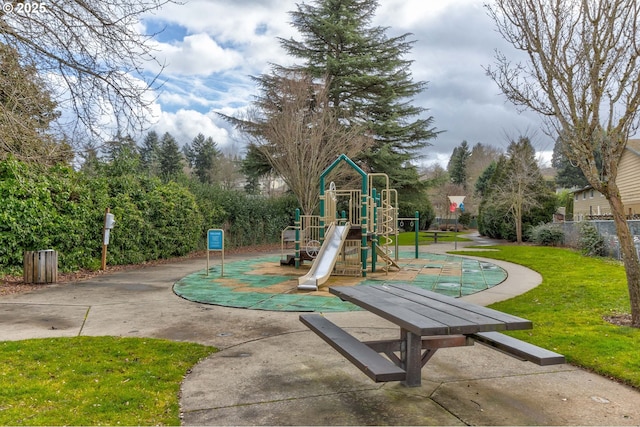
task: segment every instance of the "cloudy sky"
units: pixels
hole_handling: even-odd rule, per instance
[[[280,47],[277,38],[300,37],[290,25],[289,13],[303,0],[189,0],[181,5],[170,5],[143,20],[147,33],[163,30],[155,39],[158,59],[167,64],[162,76],[166,82],[157,100],[154,129],[160,133],[169,132],[181,143],[189,142],[199,133],[213,137],[220,147],[231,152],[242,152],[243,138],[215,115],[216,111],[238,116],[257,93],[249,77],[268,72],[272,63],[286,65],[293,61]],[[509,139],[525,134],[531,136],[538,152],[553,150],[553,142],[540,131],[540,120],[534,114],[520,113],[503,98],[494,82],[487,77],[483,68],[492,64],[495,48],[507,53],[513,52],[498,35],[480,0],[380,0],[373,25],[388,27],[388,37],[412,32],[415,43],[410,56],[414,81],[426,81],[429,87],[413,102],[428,109],[427,115],[434,116],[434,126],[442,132],[425,151],[422,164],[440,163],[446,165],[453,148],[466,139],[471,146],[478,142],[505,148]]]

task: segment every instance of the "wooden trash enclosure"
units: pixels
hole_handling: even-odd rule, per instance
[[[58,267],[58,256],[57,251],[50,249],[49,250],[33,251],[25,251],[23,263],[23,275],[25,283],[57,283]]]

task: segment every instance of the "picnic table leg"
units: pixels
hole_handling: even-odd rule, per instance
[[[401,383],[404,385],[410,387],[417,387],[421,386],[421,374],[422,362],[421,357],[422,343],[421,336],[415,334],[403,329],[401,331],[401,338],[402,342],[401,347],[401,360],[403,365],[402,367],[406,372],[406,380]]]

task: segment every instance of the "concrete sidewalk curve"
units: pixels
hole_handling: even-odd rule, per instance
[[[439,350],[423,370],[423,386],[416,388],[406,388],[397,383],[374,383],[298,321],[298,313],[274,312],[238,309],[194,303],[178,298],[172,291],[173,283],[188,274],[205,267],[206,259],[197,259],[109,274],[74,284],[45,286],[41,290],[0,298],[0,340],[87,335],[107,335],[162,338],[213,345],[221,350],[196,366],[183,382],[181,396],[184,425],[640,425],[640,392],[569,365],[542,367],[517,360],[482,346]],[[361,339],[394,338],[398,332],[396,327],[367,312],[327,313],[328,318]],[[465,298],[483,304],[523,292],[539,283],[540,277],[532,271],[506,263],[499,263],[510,275],[504,283],[486,291]],[[430,251],[451,251],[453,245],[440,243],[428,247]]]

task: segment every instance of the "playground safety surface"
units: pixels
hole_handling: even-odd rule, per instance
[[[215,266],[210,266],[208,274],[206,268],[186,276],[174,284],[173,290],[178,296],[191,301],[228,307],[275,311],[307,311],[330,312],[356,311],[361,309],[350,303],[342,301],[328,292],[329,286],[349,286],[391,283],[408,283],[421,288],[456,297],[473,294],[499,284],[507,278],[507,272],[493,263],[444,254],[420,253],[418,259],[411,251],[400,251],[397,262],[401,270],[392,267],[387,271],[367,272],[367,277],[332,276],[318,291],[299,291],[297,278],[305,274],[310,267],[310,262],[305,263],[298,269],[292,266],[280,266],[280,256],[257,257],[247,260],[227,262],[222,266],[219,258],[214,260]]]

